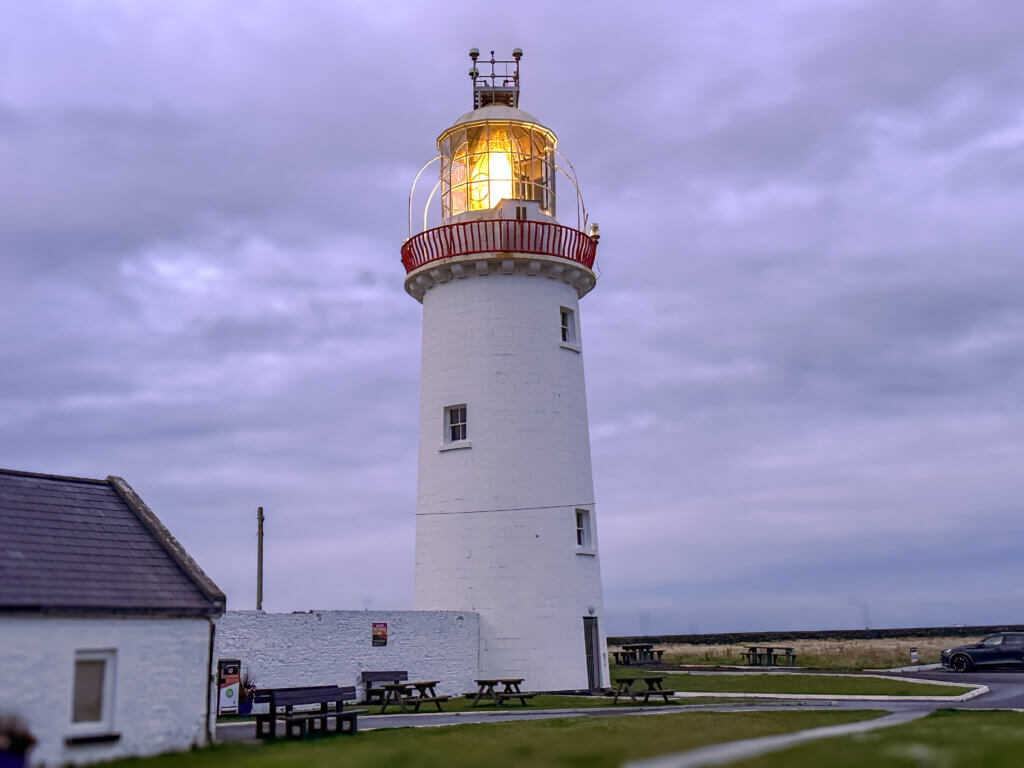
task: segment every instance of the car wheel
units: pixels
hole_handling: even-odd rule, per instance
[[[970,658],[964,654],[955,654],[950,661],[950,667],[955,671],[959,673],[967,672],[972,666]]]

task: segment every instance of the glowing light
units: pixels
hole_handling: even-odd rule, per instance
[[[502,200],[518,199],[539,201],[543,210],[553,212],[553,177],[550,152],[554,145],[553,138],[539,129],[524,125],[491,123],[467,128],[454,128],[439,140],[439,150],[450,153],[450,160],[443,160],[441,174],[447,188],[442,187],[443,207],[448,216],[457,216],[465,212],[495,209]]]
[[[509,154],[505,152],[492,152],[488,153],[489,176],[488,181],[488,193],[491,207],[495,206],[499,200],[512,198],[512,168]]]
[[[514,163],[513,154],[518,154],[518,147],[506,131],[499,129],[492,129],[489,136],[481,137],[468,148],[464,146],[456,153],[455,160],[456,168],[463,167],[468,181],[467,198],[464,210],[478,210],[494,208],[503,199],[513,198]],[[453,176],[453,184],[457,183],[461,173],[456,172]]]

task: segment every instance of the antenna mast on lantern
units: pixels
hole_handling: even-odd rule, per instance
[[[523,54],[520,48],[512,49],[513,60],[495,60],[495,51],[491,50],[491,59],[480,63],[491,68],[489,73],[481,73],[476,66],[480,49],[472,48],[468,53],[474,64],[468,73],[473,82],[474,110],[490,104],[499,104],[518,109],[519,93],[519,62]]]

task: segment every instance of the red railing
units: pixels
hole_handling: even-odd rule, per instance
[[[597,243],[581,231],[553,223],[513,220],[478,220],[440,226],[421,232],[405,242],[401,249],[402,262],[408,273],[428,263],[442,259],[479,253],[512,252],[560,257],[592,268],[595,260]]]

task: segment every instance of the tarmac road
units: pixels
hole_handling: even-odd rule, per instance
[[[972,671],[960,674],[947,670],[934,670],[910,673],[903,673],[898,676],[917,678],[924,680],[939,680],[964,684],[975,683],[987,685],[990,689],[989,693],[955,705],[957,709],[998,709],[1015,708],[1024,709],[1024,671],[1017,669],[994,669],[982,671]]]

